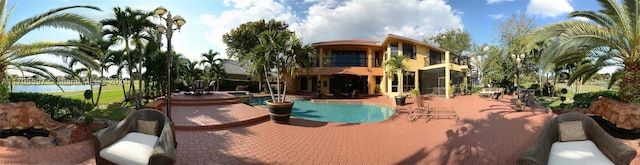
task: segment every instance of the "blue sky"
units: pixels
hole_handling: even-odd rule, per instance
[[[16,5],[9,26],[19,21],[58,7],[74,5],[89,5],[99,7],[103,11],[96,11],[85,9],[76,9],[68,11],[81,14],[97,21],[113,17],[113,7],[118,6],[151,11],[159,6],[163,6],[175,15],[179,15],[186,19],[187,23],[173,38],[172,43],[176,51],[193,60],[201,60],[201,54],[212,48],[225,56],[224,50],[226,46],[220,41],[223,34],[243,23],[263,19],[275,19],[284,21],[308,43],[330,40],[357,39],[381,40],[388,32],[420,40],[430,37],[448,28],[460,28],[470,33],[474,43],[497,45],[494,41],[494,27],[497,22],[503,21],[515,13],[524,13],[535,20],[538,26],[565,20],[568,12],[575,10],[597,10],[601,7],[593,0],[404,0],[400,1],[380,0],[190,0],[22,0],[8,0],[8,6]],[[46,40],[51,41],[64,41],[78,38],[77,34],[70,31],[55,29],[40,29],[29,34],[19,41],[23,43]],[[49,55],[42,58],[51,58]]]

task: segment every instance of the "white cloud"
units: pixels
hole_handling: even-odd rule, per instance
[[[220,48],[222,54],[227,47],[222,41],[222,35],[243,23],[264,19],[273,19],[284,21],[290,24],[290,29],[295,31],[308,43],[331,40],[356,39],[381,40],[388,33],[400,35],[419,40],[432,36],[447,28],[463,28],[460,16],[462,12],[456,11],[443,0],[407,0],[401,1],[371,0],[329,1],[307,0],[303,1],[310,7],[302,9],[306,11],[293,11],[289,5],[277,0],[254,0],[238,2],[239,0],[228,0],[228,5],[234,8],[223,12],[219,16],[209,15],[201,16],[200,21],[208,26],[209,30],[205,34],[208,41]],[[292,13],[298,12],[299,16]],[[301,14],[306,12],[306,16]]]
[[[500,13],[502,14],[493,14],[487,15],[490,17],[495,20],[496,20],[500,19],[504,17],[504,14]]]
[[[315,42],[329,40],[354,39],[359,39],[380,40],[388,33],[400,35],[419,40],[432,36],[445,28],[463,28],[459,14],[462,13],[454,10],[443,0],[425,0],[421,1],[413,0],[396,1],[380,0],[352,0],[334,7],[321,4],[315,4],[308,8],[308,17],[293,26],[297,32],[301,34],[306,42]]]
[[[504,2],[511,2],[515,0],[487,0],[487,4],[496,4]]]
[[[574,10],[567,0],[531,0],[529,4],[527,6],[527,14],[534,15],[538,15],[544,17],[556,17],[556,16],[570,12]]]
[[[256,21],[262,19],[268,20],[270,19],[274,19],[290,23],[295,22],[297,18],[292,12],[291,8],[282,3],[271,0],[224,0],[225,5],[232,5],[233,9],[222,12],[220,16],[210,15],[202,15],[199,21],[209,27],[205,35],[206,40],[212,43],[219,48],[221,54],[225,54],[226,45],[222,41],[222,35],[229,32],[232,29],[237,27],[241,24],[252,21]]]
[[[587,22],[591,21],[591,20],[585,17],[574,17],[571,19],[579,20],[577,21]]]

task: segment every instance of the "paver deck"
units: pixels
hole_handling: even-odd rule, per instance
[[[292,118],[290,124],[278,124],[268,121],[227,128],[202,130],[176,130],[176,137],[179,145],[176,151],[177,164],[514,164],[515,159],[530,146],[537,137],[543,125],[555,115],[544,112],[543,107],[528,108],[521,112],[514,112],[513,107],[515,98],[506,96],[499,100],[479,98],[476,94],[471,96],[460,96],[452,99],[434,98],[424,102],[431,106],[449,106],[454,108],[460,117],[458,122],[448,119],[440,119],[427,122],[423,119],[410,123],[406,121],[407,114],[398,114],[383,122],[354,124],[318,122]],[[35,160],[60,160],[48,157],[58,156],[67,153],[87,153],[90,157],[76,155],[77,159],[72,163],[93,163],[93,151],[85,148],[58,149],[54,152],[48,152]],[[23,157],[25,153],[12,153],[0,148],[0,161],[15,157]],[[382,103],[392,105],[392,99],[385,97],[358,99],[360,101]],[[639,140],[622,140],[640,151]],[[49,163],[58,161],[18,161],[22,163]],[[413,99],[408,99],[408,105],[399,108],[414,108]],[[640,164],[640,160],[636,159],[631,164]],[[39,154],[32,154],[27,157],[37,157]],[[231,112],[238,112],[234,108]]]

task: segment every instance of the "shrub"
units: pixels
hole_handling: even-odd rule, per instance
[[[533,94],[536,96],[541,96],[540,85],[538,84],[531,84],[528,89],[534,90],[535,93]]]
[[[31,101],[35,102],[37,107],[43,109],[43,111],[49,114],[54,120],[62,122],[63,121],[67,121],[73,119],[77,119],[84,116],[85,112],[89,111],[93,109],[93,105],[76,99],[66,98],[49,94],[39,93],[31,93],[19,92],[17,93],[9,93],[9,100],[12,102],[22,102]]]
[[[554,94],[554,98],[555,97],[563,95],[561,91],[561,89],[556,89],[558,88],[554,89],[553,94]],[[564,87],[563,89],[565,89]]]
[[[259,92],[259,86],[258,82],[249,81],[235,80],[222,80],[222,81],[219,88],[220,91],[235,91],[236,87],[239,85],[248,86],[248,90],[251,92],[255,92],[253,93]]]
[[[9,98],[7,94],[8,94],[9,91],[8,86],[6,83],[2,83],[4,84],[0,84],[0,103],[5,103],[9,102]]]
[[[597,99],[600,95],[601,96],[617,100],[619,100],[619,96],[618,92],[614,91],[598,91],[594,92],[576,94],[574,97],[573,107],[583,108],[587,108],[591,106]]]
[[[566,96],[560,96],[560,99],[563,104],[565,100],[566,102]]]
[[[568,92],[569,91],[565,88],[563,88],[559,91],[563,94],[567,94]]]
[[[85,90],[84,93],[84,98],[87,99],[87,100],[92,98],[93,97],[93,93],[92,90]]]
[[[485,87],[479,86],[473,86],[472,89],[472,93],[476,93],[483,89]]]

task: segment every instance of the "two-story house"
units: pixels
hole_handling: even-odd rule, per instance
[[[449,98],[454,90],[458,90],[462,83],[466,84],[468,72],[467,60],[455,55],[451,55],[448,51],[426,43],[398,35],[389,34],[381,41],[359,40],[341,40],[312,43],[317,52],[317,57],[309,71],[300,71],[288,90],[292,92],[308,92],[319,91],[326,95],[344,93],[350,93],[354,90],[358,90],[364,94],[385,94],[391,97],[398,95],[398,90],[402,90],[406,93],[415,89],[419,89],[421,94],[434,95]],[[395,55],[408,56],[408,60],[404,62],[408,67],[408,71],[401,77],[404,83],[400,85],[396,74],[388,74],[384,62],[390,57]]]

